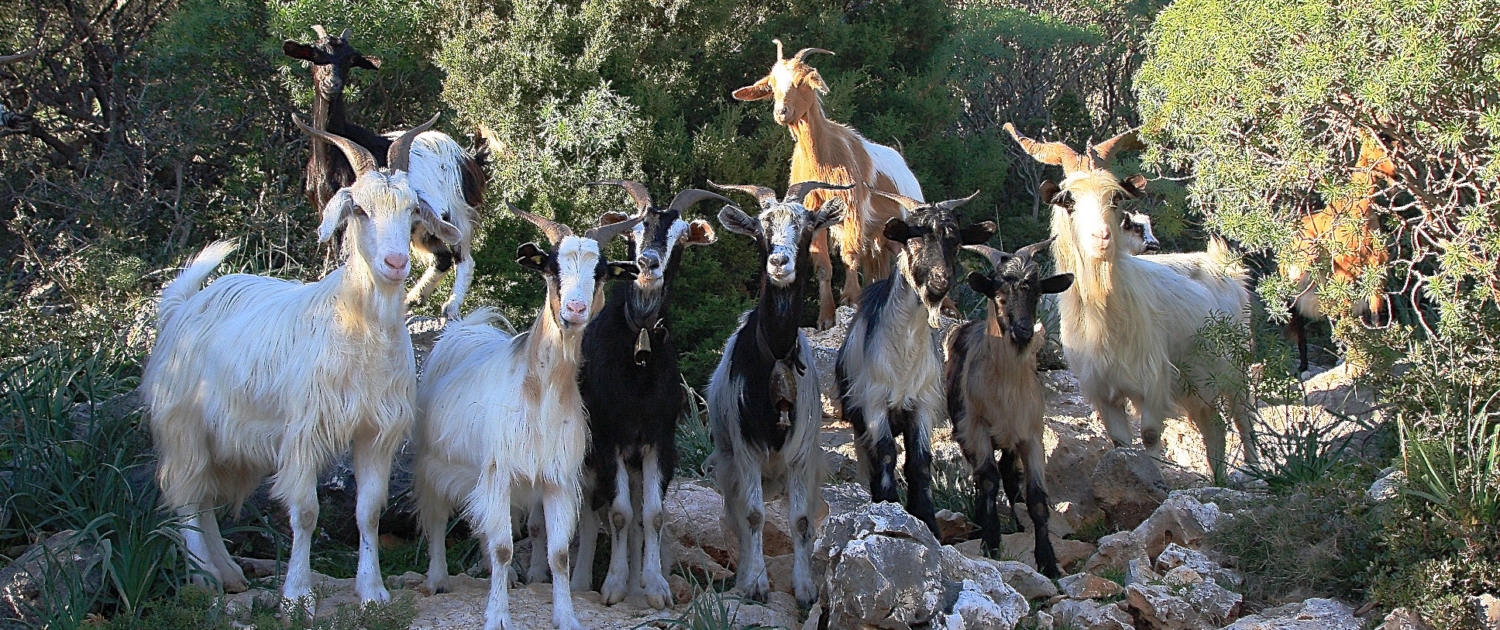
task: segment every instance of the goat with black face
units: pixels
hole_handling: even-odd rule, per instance
[[[821,426],[821,405],[817,373],[810,345],[799,328],[803,284],[797,274],[810,268],[809,247],[816,232],[839,220],[846,208],[843,198],[831,198],[815,213],[801,204],[806,194],[816,189],[847,190],[851,187],[814,182],[792,184],[780,202],[772,189],[756,186],[716,186],[754,195],[763,211],[754,218],[734,207],[725,207],[718,216],[725,229],[754,238],[759,248],[760,294],[758,306],[744,315],[708,385],[706,397],[715,449],[707,462],[725,499],[725,524],[735,526],[740,546],[736,585],[749,599],[764,602],[770,593],[762,544],[765,498],[778,496],[784,487],[787,496],[794,549],[793,586],[797,601],[805,606],[815,602],[818,592],[811,573],[811,550],[819,521],[828,510],[820,491],[823,463],[818,440]]]
[[[1000,521],[998,513],[998,489],[1001,481],[1012,509],[1010,521],[1017,522],[1013,508],[1022,501],[1018,463],[1024,465],[1027,480],[1025,498],[1036,537],[1034,552],[1037,566],[1049,578],[1061,576],[1048,531],[1049,506],[1046,498],[1045,453],[1042,442],[1045,395],[1037,374],[1037,354],[1045,339],[1044,328],[1035,316],[1040,295],[1062,293],[1072,285],[1072,273],[1043,277],[1034,257],[1052,244],[1051,239],[1022,248],[1013,255],[980,245],[965,247],[985,256],[993,268],[991,275],[975,272],[967,276],[970,287],[987,298],[987,314],[984,320],[966,322],[949,339],[945,374],[948,412],[953,423],[955,436],[972,470],[977,492],[975,512],[986,551],[998,551],[1000,544]],[[997,465],[995,457],[996,448],[1003,454]]]
[[[717,240],[713,227],[704,220],[686,220],[682,214],[696,203],[712,199],[733,203],[725,197],[704,190],[688,189],[677,194],[666,208],[656,208],[646,188],[637,182],[610,180],[595,184],[621,186],[633,197],[640,221],[629,235],[630,257],[640,270],[634,282],[612,284],[604,308],[583,334],[580,389],[589,417],[592,447],[586,460],[585,504],[580,522],[579,561],[573,570],[573,591],[590,590],[599,511],[606,508],[612,541],[608,574],[600,590],[606,604],[618,603],[626,597],[632,579],[639,581],[652,608],[670,608],[673,596],[662,572],[660,539],[663,521],[663,496],[678,460],[674,432],[685,401],[673,340],[669,307],[672,288],[684,250],[691,245],[709,245]],[[632,219],[622,212],[609,212],[598,221],[601,227]],[[631,487],[639,488],[640,496],[632,498]]]
[[[942,304],[953,284],[959,246],[985,243],[997,230],[991,221],[960,228],[956,209],[975,196],[931,204],[876,190],[872,191],[899,201],[907,210],[907,219],[891,218],[884,227],[884,237],[900,245],[897,268],[889,278],[867,287],[837,359],[836,370],[844,418],[853,425],[860,471],[870,482],[872,500],[898,502],[895,474],[895,435],[905,439],[908,511],[926,523],[936,536],[938,530],[930,492],[931,428],[944,411],[941,356],[933,331],[939,327]]]

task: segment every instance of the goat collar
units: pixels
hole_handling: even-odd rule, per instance
[[[643,317],[636,313],[633,306],[634,300],[627,300],[625,304],[625,318],[628,325],[638,332],[633,357],[636,366],[643,366],[648,362],[653,349],[652,337],[659,333],[664,343],[668,331],[666,325],[665,318],[661,316],[659,306]]]
[[[777,427],[784,430],[790,428],[792,416],[796,407],[798,379],[805,374],[806,367],[799,352],[800,344],[795,341],[784,357],[777,357],[769,346],[766,335],[759,325],[756,336],[757,345],[763,359],[773,361],[773,366],[769,381],[769,392],[772,409],[778,413]]]

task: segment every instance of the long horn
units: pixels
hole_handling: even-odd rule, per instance
[[[638,206],[638,210],[643,212],[654,205],[648,190],[644,185],[637,182],[626,180],[612,179],[589,182],[585,185],[593,186],[612,185],[622,187],[627,191]]]
[[[755,197],[760,204],[774,203],[776,200],[776,192],[772,189],[767,187],[756,185],[720,185],[709,180],[708,184],[718,189],[727,191],[733,190],[749,194]]]
[[[347,27],[341,32],[340,39],[345,41],[347,43],[352,35],[352,30]]]
[[[400,171],[408,171],[411,146],[417,136],[431,128],[437,121],[441,114],[435,114],[431,119],[419,126],[406,131],[393,142],[388,149],[387,156],[388,167],[391,172]]]
[[[37,55],[39,51],[35,49],[23,52],[12,55],[0,56],[0,65],[4,65],[12,63],[26,60]]]
[[[305,132],[317,138],[334,144],[340,148],[350,163],[357,177],[377,168],[377,163],[375,158],[369,150],[353,141],[343,137],[310,127],[301,121],[297,116],[293,115],[294,123]]]
[[[906,210],[910,211],[928,204],[910,197],[896,193],[891,193],[873,188],[869,188],[871,192],[900,203]]]
[[[506,205],[512,213],[530,222],[540,229],[551,243],[555,245],[565,238],[572,235],[573,231],[569,226],[541,216],[525,211],[506,201]]]
[[[1026,246],[1017,250],[1016,255],[1019,256],[1033,257],[1050,247],[1056,239],[1055,236],[1042,241]]]
[[[328,37],[325,30],[323,26],[319,24],[316,24],[311,27],[314,32],[319,39],[323,39]]]
[[[981,191],[976,191],[969,196],[964,198],[948,200],[934,204],[935,208],[951,211],[960,207],[971,201],[979,195]]]
[[[1114,137],[1094,145],[1090,149],[1090,158],[1095,168],[1100,169],[1107,169],[1112,162],[1114,156],[1119,152],[1144,148],[1144,143],[1140,140],[1136,129],[1130,129]]]
[[[831,51],[819,48],[805,48],[797,52],[792,59],[796,62],[804,62],[805,56],[811,53],[823,53],[832,55],[836,54]]]
[[[701,201],[709,199],[716,199],[732,205],[737,205],[731,200],[725,197],[709,191],[689,188],[679,192],[672,200],[668,206],[669,209],[676,210],[681,214],[685,215],[687,210],[695,204]]]
[[[614,238],[634,228],[644,217],[640,215],[621,221],[606,225],[592,227],[585,232],[584,238],[589,238],[597,241],[601,247],[607,244]]]
[[[992,267],[998,268],[1006,253],[986,245],[963,245],[962,248],[982,255],[988,260]]]
[[[1062,166],[1065,172],[1070,174],[1077,171],[1086,170],[1088,164],[1085,159],[1070,147],[1060,142],[1043,143],[1024,136],[1020,135],[1012,123],[1008,122],[1003,127],[1027,153],[1041,163]]]
[[[777,48],[777,52],[778,62],[784,60],[783,51],[783,46],[782,42],[778,39],[772,39]]]
[[[805,200],[806,195],[816,190],[826,189],[831,190],[849,190],[854,188],[855,184],[842,185],[816,181],[806,181],[792,184],[788,187],[786,194],[783,198],[783,202],[792,202],[800,204]]]

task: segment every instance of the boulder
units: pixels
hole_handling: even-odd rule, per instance
[[[1353,608],[1336,600],[1315,598],[1300,602],[1265,610],[1257,614],[1241,618],[1223,630],[1360,630],[1364,623],[1355,616]]]
[[[1144,547],[1131,530],[1102,536],[1098,541],[1097,550],[1083,565],[1084,571],[1099,572],[1106,570],[1127,570],[1132,562],[1139,560],[1149,568],[1152,563],[1146,555]]]
[[[933,535],[922,522],[908,514],[899,504],[875,502],[849,513],[830,518],[815,548],[815,564],[823,569],[825,602],[831,627],[846,628],[869,626],[880,628],[900,628],[933,622],[941,610],[943,597],[941,548]]]
[[[673,481],[664,498],[665,534],[678,542],[682,548],[700,548],[718,565],[731,569],[738,565],[738,540],[733,530],[723,525],[724,504],[720,493],[706,481],[689,479]],[[763,545],[765,554],[770,557],[792,553],[791,537],[787,535],[784,501],[771,501],[766,504],[766,517],[763,528]]]
[[[1126,600],[1131,609],[1151,628],[1163,630],[1211,630],[1219,628],[1234,620],[1238,615],[1243,598],[1238,594],[1219,586],[1211,580],[1202,580],[1178,592],[1167,586],[1131,584],[1126,590]]]
[[[9,621],[19,621],[23,627],[40,623],[35,612],[48,605],[69,605],[93,602],[104,586],[104,571],[101,565],[102,557],[93,544],[72,530],[64,530],[30,547],[0,572],[0,624]]]
[[[1468,603],[1478,625],[1485,630],[1500,630],[1500,598],[1489,593],[1469,598]]]
[[[1202,552],[1186,548],[1171,542],[1156,558],[1156,570],[1168,573],[1179,568],[1186,568],[1205,578],[1211,578],[1222,585],[1237,587],[1243,584],[1243,577],[1236,571],[1225,568]]]
[[[1382,472],[1381,476],[1372,483],[1367,490],[1366,495],[1369,500],[1375,503],[1383,503],[1398,497],[1407,480],[1407,476],[1404,471],[1394,467]]]
[[[1189,495],[1181,494],[1169,498],[1132,532],[1132,538],[1142,546],[1148,558],[1155,558],[1172,542],[1188,548],[1198,548],[1206,536],[1218,526],[1221,513],[1215,503],[1204,504]]]
[[[1095,468],[1091,478],[1095,502],[1108,518],[1110,523],[1118,529],[1134,528],[1147,519],[1168,497],[1169,489],[1157,465],[1142,448],[1116,448],[1103,456]]]
[[[1032,616],[1031,627],[1035,630],[1053,630],[1055,626],[1055,619],[1051,614],[1045,611],[1038,610]]]
[[[1091,557],[1096,551],[1096,546],[1087,542],[1061,538],[1054,534],[1050,538],[1059,565],[1065,573],[1071,567]],[[1005,556],[1015,558],[1031,567],[1035,568],[1035,537],[1032,533],[1021,532],[1002,536],[1002,549]]]
[[[1015,561],[1000,561],[995,563],[1006,583],[1028,599],[1049,598],[1058,594],[1059,590],[1054,582],[1031,567],[1023,563]]]
[[[1410,609],[1398,607],[1385,617],[1381,625],[1377,626],[1376,630],[1432,630],[1418,612]]]
[[[935,515],[939,528],[940,540],[946,543],[956,542],[968,539],[969,534],[974,530],[974,526],[969,522],[963,513],[944,509],[938,511]]]
[[[1076,600],[1069,599],[1060,602],[1051,608],[1050,613],[1059,627],[1070,627],[1077,630],[1134,630],[1135,626],[1131,616],[1113,603],[1100,604],[1091,600]]]
[[[998,562],[983,558],[970,558],[951,546],[943,546],[940,551],[940,559],[943,576],[946,580],[963,584],[964,588],[972,590],[976,589],[993,599],[997,605],[1006,606],[1017,605],[1026,610],[1026,600],[1031,598],[1013,586]],[[1035,573],[1050,586],[1051,582]]]
[[[1127,586],[1131,584],[1143,584],[1160,580],[1161,576],[1151,568],[1149,561],[1144,556],[1130,560],[1125,570],[1125,583]]]
[[[1113,581],[1085,572],[1064,577],[1058,580],[1058,584],[1063,594],[1072,599],[1107,599],[1121,594],[1123,590],[1121,586]]]
[[[1029,611],[1026,601],[1013,591],[1008,592],[1014,597],[1007,597],[1003,603],[997,602],[987,590],[971,580],[965,580],[952,607],[944,617],[943,628],[947,630],[1012,630]]]

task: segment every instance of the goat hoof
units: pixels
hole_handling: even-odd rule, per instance
[[[222,588],[225,594],[232,594],[243,593],[249,589],[247,581],[242,578],[235,579],[231,578],[222,582]]]
[[[451,305],[445,305],[442,312],[444,317],[449,320],[456,320],[460,319],[460,309],[458,304],[453,304]]]
[[[554,624],[557,630],[583,630],[583,628],[575,618],[569,617],[558,619],[554,619]]]
[[[629,590],[628,581],[624,579],[620,579],[615,575],[610,575],[606,579],[600,590],[602,600],[605,605],[613,605],[619,603],[625,599]]]
[[[769,596],[769,587],[767,583],[761,582],[751,586],[750,588],[746,589],[745,598],[758,603],[763,604],[767,603]]]
[[[362,603],[382,603],[389,602],[391,598],[388,590],[383,585],[375,589],[359,594],[359,597]]]
[[[645,579],[644,589],[646,593],[647,604],[653,609],[666,609],[671,607],[674,603],[670,587],[662,576],[653,576]]]

